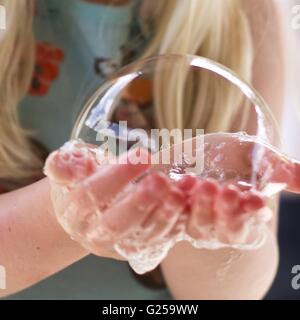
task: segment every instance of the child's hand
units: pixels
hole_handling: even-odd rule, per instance
[[[133,243],[127,247],[128,252],[136,250],[141,246],[154,245],[173,228],[184,206],[184,199],[178,188],[162,173],[152,173],[141,179],[136,186],[130,186],[130,182],[145,173],[151,164],[131,164],[129,160],[127,164],[109,164],[101,165],[97,161],[93,147],[73,143],[51,154],[46,163],[45,172],[50,179],[54,209],[58,220],[63,227],[73,239],[79,242],[91,252],[102,256],[123,259],[114,249],[114,245],[121,240],[131,238]],[[148,158],[150,154],[140,149],[140,157]],[[130,158],[137,150],[121,157]]]
[[[291,192],[300,193],[300,162],[297,161],[285,155],[280,151],[270,145],[263,143],[255,137],[241,134],[218,133],[206,135],[204,139],[205,145],[205,155],[204,176],[216,177],[220,181],[231,182],[235,184],[242,181],[241,188],[245,183],[261,191],[270,183],[281,183],[285,185],[285,189]]]
[[[187,234],[200,242],[215,240],[224,244],[250,244],[258,236],[256,227],[264,224],[273,214],[267,206],[268,194],[266,187],[272,183],[281,183],[289,191],[300,193],[300,163],[287,157],[273,147],[263,144],[253,137],[239,134],[213,134],[205,136],[205,163],[202,177],[211,177],[220,179],[205,178],[199,179],[192,176],[187,176],[176,185],[185,192],[188,203],[186,207],[188,212],[188,218],[186,230]],[[255,182],[260,191],[255,190],[251,184]]]
[[[148,152],[140,150],[139,159],[144,158],[146,164],[131,164],[130,158],[137,153],[136,149],[120,157],[129,159],[126,164],[99,163],[96,155],[98,151],[92,146],[71,142],[71,147],[66,146],[50,155],[46,162],[45,171],[50,180],[54,207],[58,221],[73,239],[79,242],[91,252],[101,256],[119,259],[128,259],[135,268],[142,272],[149,271],[160,263],[174,243],[185,238],[197,247],[211,247],[232,246],[244,248],[257,246],[263,238],[263,231],[272,215],[271,210],[267,207],[265,194],[250,187],[253,180],[259,188],[274,182],[283,183],[289,191],[300,192],[300,164],[283,155],[275,149],[256,140],[252,137],[232,134],[214,134],[205,136],[205,159],[204,172],[200,177],[188,175],[178,181],[174,181],[165,173],[160,172],[161,166],[152,166],[159,171],[148,170],[151,166]],[[252,165],[259,163],[258,168]]]
[[[221,183],[213,179],[198,179],[192,176],[187,176],[176,184],[186,195],[187,200],[185,209],[186,215],[186,234],[198,242],[198,246],[210,247],[211,244],[218,245],[252,245],[259,239],[261,235],[257,234],[257,226],[265,226],[265,222],[271,218],[270,208],[266,207],[266,202],[264,197],[261,193],[254,190],[245,190],[233,184],[229,184],[221,185]]]

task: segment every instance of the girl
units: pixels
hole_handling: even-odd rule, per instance
[[[165,0],[161,1],[101,0],[6,0],[2,0],[7,16],[7,29],[1,32],[0,55],[1,64],[0,75],[0,120],[0,174],[3,193],[0,197],[0,264],[6,268],[7,287],[0,295],[8,295],[29,287],[80,260],[92,252],[104,258],[121,259],[111,248],[111,244],[101,241],[90,243],[84,239],[77,239],[85,248],[70,238],[59,225],[54,212],[61,215],[70,199],[64,197],[61,187],[77,181],[80,187],[72,196],[84,197],[83,186],[93,191],[96,198],[104,201],[120,190],[132,179],[145,171],[148,166],[120,166],[99,171],[92,158],[83,156],[80,149],[70,154],[62,150],[52,154],[46,165],[47,178],[42,177],[43,162],[49,151],[53,151],[69,139],[74,116],[82,104],[82,98],[120,66],[141,56],[148,56],[159,53],[187,53],[205,56],[220,62],[232,69],[255,86],[268,102],[279,120],[282,101],[283,63],[279,18],[274,4],[268,0]],[[18,297],[46,297],[52,286],[60,286],[49,297],[60,298],[81,297],[150,299],[172,297],[181,299],[261,299],[273,281],[278,261],[276,233],[276,211],[266,241],[259,250],[243,251],[225,249],[212,251],[195,249],[185,242],[178,243],[155,271],[138,278],[136,283],[125,262],[103,259],[85,260],[58,276]],[[150,205],[168,200],[176,212],[185,204],[178,192],[181,186],[173,186],[167,178],[162,176],[149,176],[125,202],[111,208],[107,223],[117,234],[126,231],[130,224],[122,224],[122,212],[133,225],[141,213],[137,210],[141,197]],[[200,117],[196,118],[198,127],[214,131],[229,130],[228,126],[212,104],[212,117],[199,124]],[[288,160],[290,176],[288,183],[293,191],[298,191],[298,181],[294,179],[298,167]],[[243,111],[228,105],[225,111],[229,118],[236,117]],[[210,197],[220,199],[220,187],[215,183],[207,182],[216,192]],[[140,282],[160,288],[164,286],[169,290],[151,290],[141,286]],[[59,283],[60,279],[73,285],[78,291],[73,292]],[[274,156],[279,171],[276,179],[282,180],[281,162]],[[84,176],[76,176],[77,165],[87,169]],[[195,195],[208,188],[198,183],[194,189]],[[195,214],[202,215],[201,207],[196,199]],[[226,207],[229,201],[224,198],[219,211]],[[241,191],[234,189],[234,197],[240,199]],[[257,210],[263,205],[259,196],[253,200],[258,201]],[[68,222],[75,231],[76,218]],[[250,129],[253,118],[250,113],[248,120]],[[86,204],[76,210],[85,210],[90,205]],[[50,185],[56,197],[50,198]],[[153,190],[150,199],[145,191]],[[158,184],[160,193],[155,192]],[[167,123],[171,125],[167,115]]]

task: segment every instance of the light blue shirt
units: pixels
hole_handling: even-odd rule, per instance
[[[37,0],[38,5],[34,28],[38,42],[48,42],[64,52],[64,60],[58,64],[59,73],[56,79],[50,82],[48,93],[42,96],[28,95],[20,105],[19,110],[21,121],[24,127],[35,131],[37,139],[45,145],[49,151],[56,149],[69,139],[73,124],[80,109],[93,90],[105,80],[105,75],[122,65],[122,47],[128,43],[132,28],[135,5],[131,4],[121,7],[113,7],[89,3],[82,0]],[[90,256],[47,279],[39,283],[33,287],[15,295],[9,299],[171,299],[170,293],[165,289],[159,290],[148,289],[138,282],[132,274],[127,263],[94,256]],[[108,58],[108,62],[100,62]],[[95,66],[99,67],[96,73]],[[99,66],[95,61],[100,61]]]

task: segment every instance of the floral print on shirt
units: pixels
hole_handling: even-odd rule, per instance
[[[36,44],[36,58],[34,72],[32,82],[29,90],[29,94],[33,96],[43,96],[47,94],[52,82],[58,78],[59,74],[59,70],[60,64],[64,58],[64,52],[59,48],[47,42],[41,42]]]

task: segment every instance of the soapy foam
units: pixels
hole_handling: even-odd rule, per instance
[[[130,266],[139,274],[147,272],[155,268],[167,255],[169,251],[179,241],[188,241],[197,249],[210,249],[231,248],[243,250],[253,250],[259,248],[265,241],[267,234],[267,223],[272,217],[272,212],[267,206],[257,212],[243,214],[238,218],[241,226],[235,233],[224,226],[218,229],[215,220],[210,224],[199,228],[199,233],[203,236],[199,239],[192,238],[186,231],[186,226],[188,215],[174,214],[172,221],[168,221],[171,232],[163,235],[151,243],[145,245],[143,239],[152,232],[156,225],[148,226],[147,230],[139,228],[134,229],[124,237],[119,237],[102,224],[103,210],[99,210],[99,199],[95,199],[94,194],[87,188],[84,200],[76,200],[70,204],[63,214],[57,214],[58,220],[66,231],[76,240],[93,252],[97,252],[97,248],[100,244],[113,242],[113,246],[110,248],[129,261]],[[244,133],[236,134],[211,134],[205,136],[205,160],[204,171],[199,175],[199,179],[213,178],[223,184],[230,182],[246,190],[257,189],[267,197],[271,197],[281,191],[285,186],[284,184],[268,183],[272,170],[272,163],[266,164],[270,172],[264,171],[263,182],[257,180],[260,175],[260,165],[262,161],[266,163],[264,148],[261,144],[259,152],[251,152],[241,161],[239,154],[235,155],[233,151],[236,146],[247,150],[248,146],[257,141],[256,137],[249,136]],[[186,169],[192,166],[185,157],[181,164],[175,164],[168,167],[169,177],[177,182],[186,175]],[[115,201],[125,196],[135,187],[136,182],[129,185]],[[84,201],[91,201],[93,210],[79,212],[84,206]],[[76,147],[76,142],[68,142],[64,148],[64,152],[69,152]],[[225,232],[225,242],[223,233]]]

